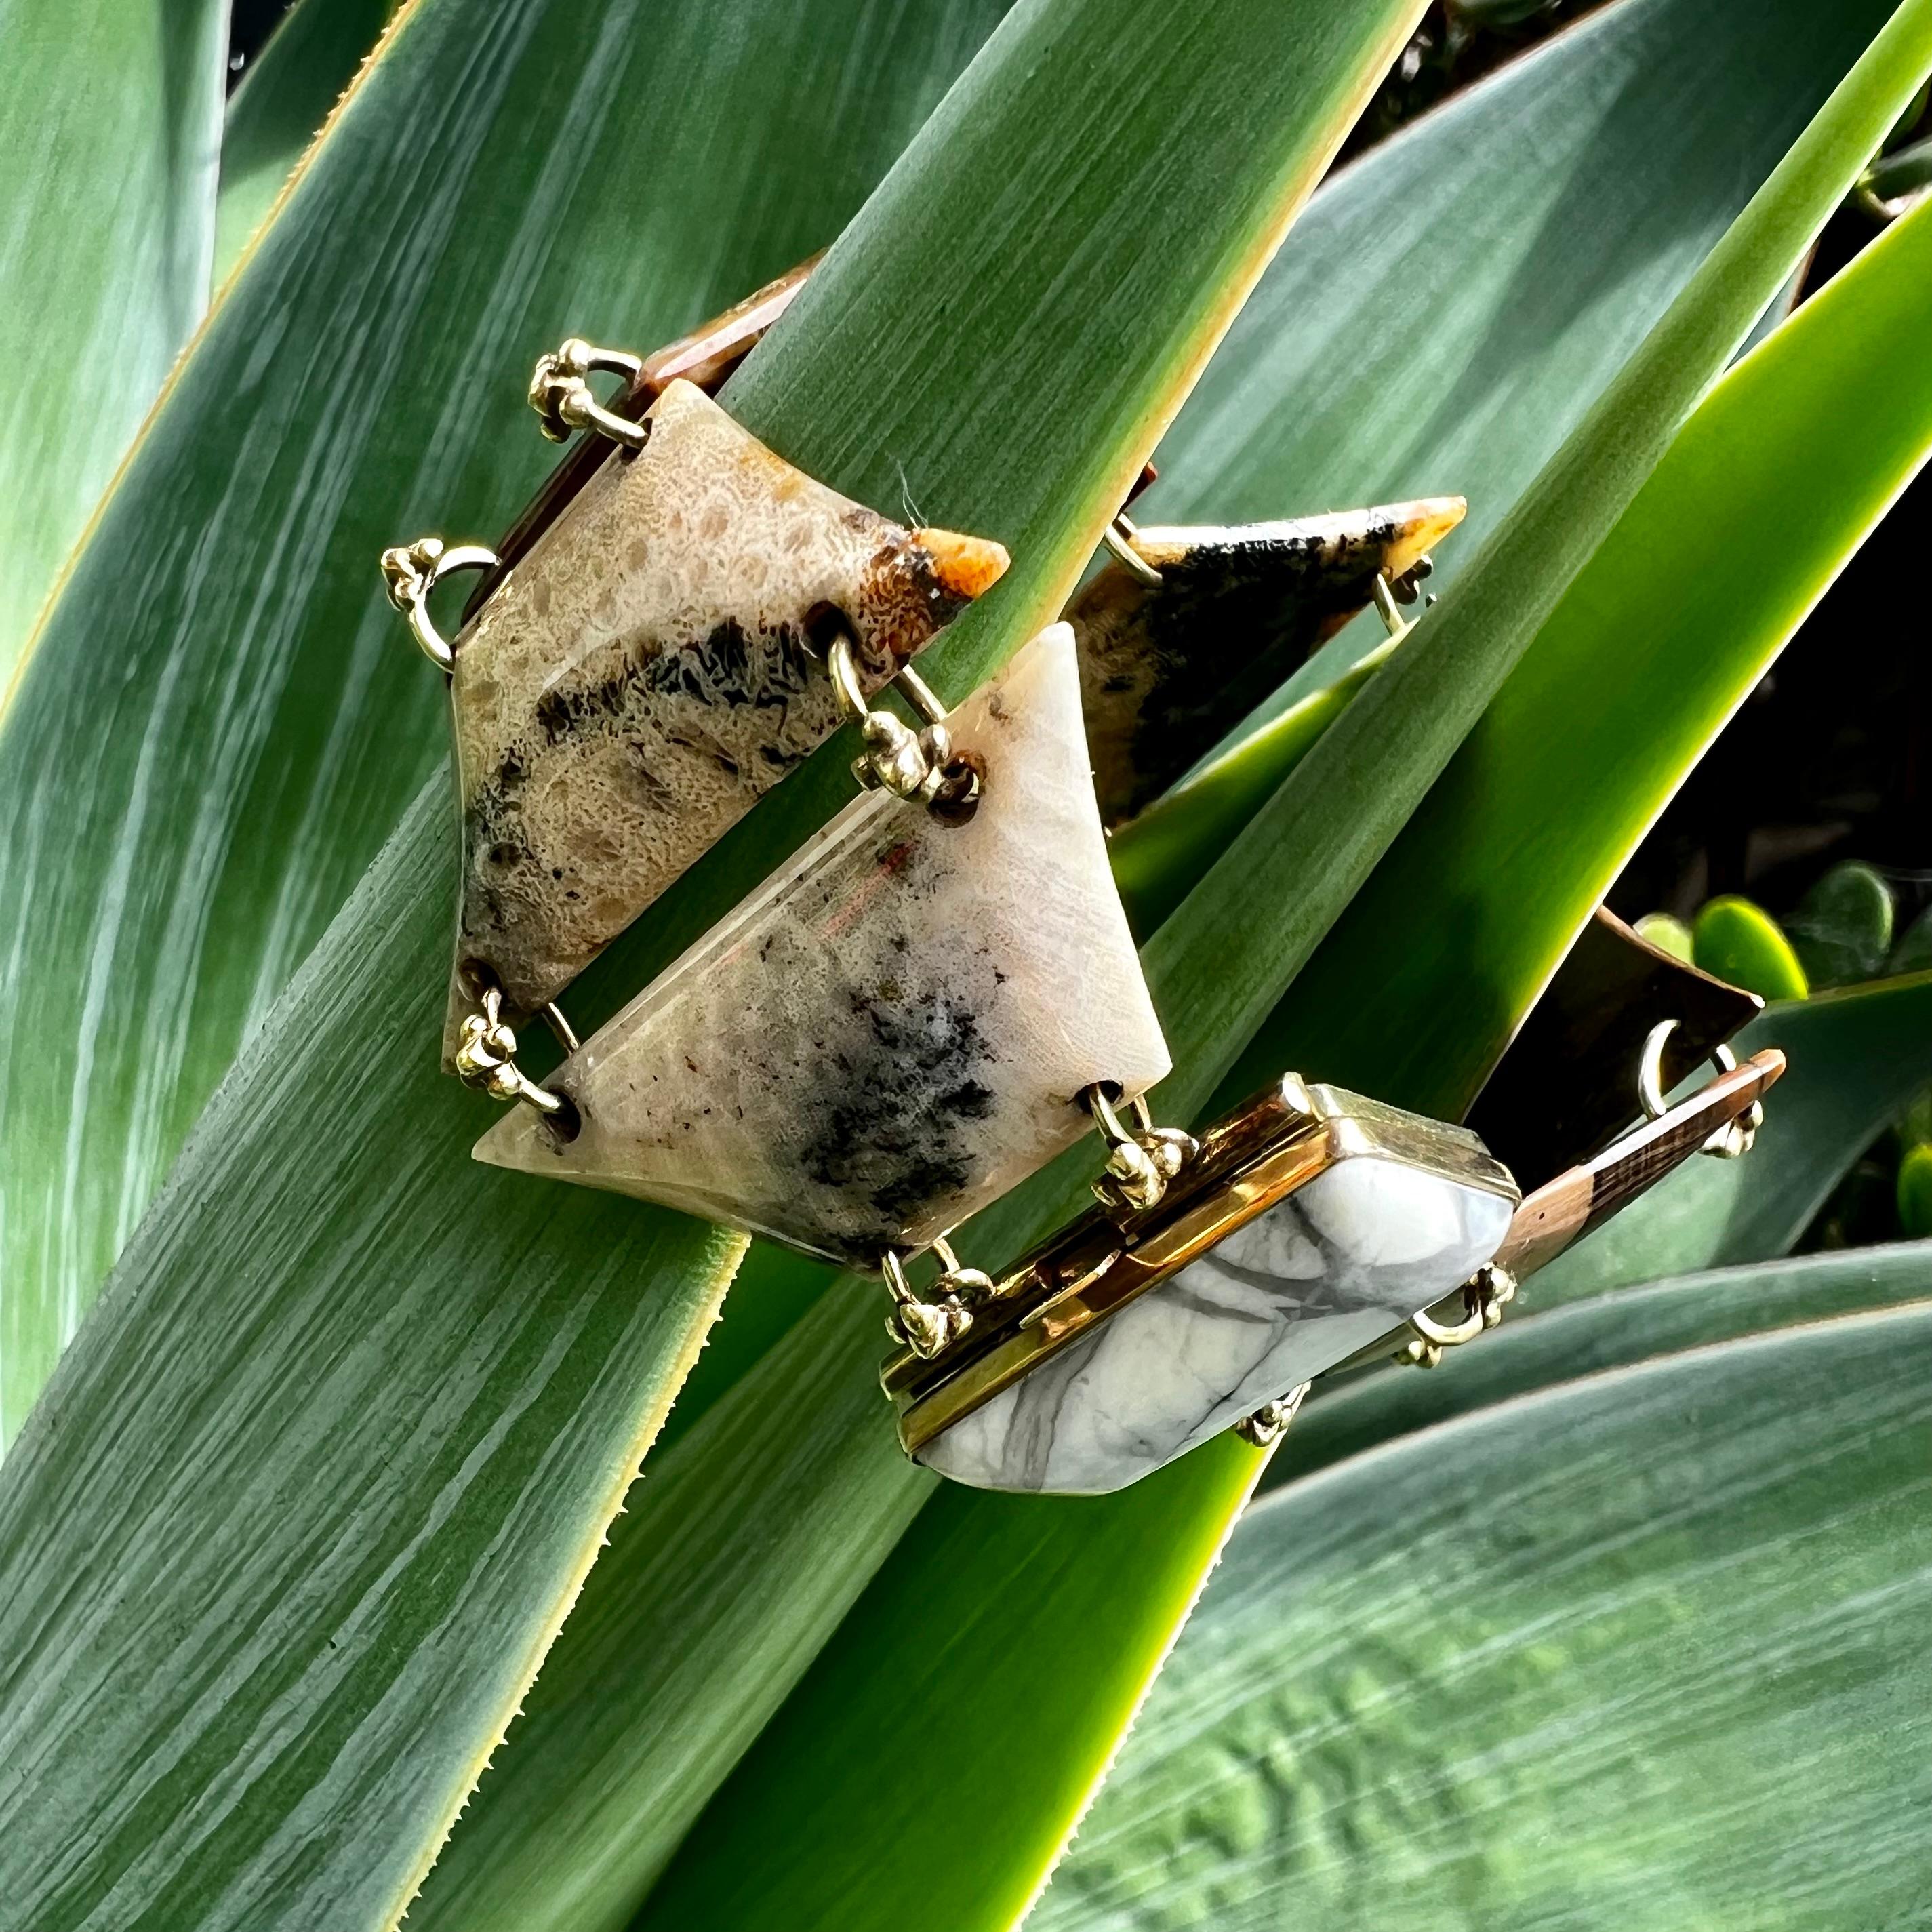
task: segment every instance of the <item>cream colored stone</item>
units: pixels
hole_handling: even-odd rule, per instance
[[[884,683],[1006,565],[1000,545],[943,532],[912,532],[814,481],[766,448],[698,388],[673,382],[650,411],[651,440],[640,456],[607,461],[513,569],[456,641],[451,692],[464,836],[457,962],[478,962],[520,1016],[556,996],[593,956],[836,728],[839,716],[826,669],[806,645],[807,619],[821,605],[844,611],[858,636],[855,655],[868,690]],[[453,993],[452,1025],[469,1003]]]
[[[1112,1079],[1133,1096],[1162,1077],[1169,1063],[1107,862],[1087,766],[1072,635],[1058,624],[1038,637],[948,720],[956,748],[980,753],[988,768],[982,802],[968,824],[949,827],[916,806],[877,793],[859,799],[568,1060],[550,1084],[573,1100],[582,1125],[567,1143],[527,1108],[506,1116],[477,1145],[479,1160],[654,1199],[842,1260],[872,1262],[887,1245],[921,1246],[1015,1186],[1092,1127],[1076,1096],[1088,1083]]]

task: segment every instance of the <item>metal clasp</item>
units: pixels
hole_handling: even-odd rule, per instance
[[[383,550],[380,564],[391,604],[405,616],[422,650],[447,675],[454,668],[454,650],[437,628],[428,606],[430,595],[444,578],[463,570],[494,570],[500,562],[496,553],[483,545],[468,544],[447,548],[438,537],[423,537],[412,544]]]
[[[1139,532],[1124,509],[1117,513],[1102,533],[1102,542],[1112,554],[1139,581],[1150,588],[1160,588],[1165,580],[1160,571],[1142,556],[1135,545]]]
[[[455,1072],[464,1083],[504,1102],[520,1102],[554,1119],[574,1119],[574,1111],[566,1097],[538,1086],[521,1072],[514,1060],[518,1044],[514,1032],[502,1018],[502,991],[494,986],[483,991],[478,1010],[462,1022],[454,1060]],[[575,1050],[575,1037],[553,1004],[544,1010],[568,1052]]]
[[[972,1326],[974,1308],[994,1296],[996,1287],[991,1276],[981,1270],[962,1266],[946,1235],[940,1235],[931,1245],[942,1268],[923,1299],[911,1288],[905,1272],[906,1256],[890,1249],[881,1258],[881,1270],[895,1306],[885,1322],[888,1335],[922,1360],[932,1359],[964,1334]]]
[[[1242,1440],[1258,1448],[1269,1447],[1286,1432],[1310,1392],[1312,1383],[1303,1382],[1281,1398],[1266,1403],[1233,1425],[1233,1430]]]
[[[577,430],[590,430],[618,444],[627,454],[634,455],[646,448],[650,435],[650,424],[620,416],[599,404],[586,379],[592,371],[620,375],[628,386],[642,371],[642,360],[629,352],[602,348],[578,338],[568,338],[555,350],[540,356],[534,367],[528,393],[529,403],[538,417],[542,434],[554,442],[566,442]]]
[[[1424,1368],[1438,1366],[1444,1349],[1464,1346],[1501,1323],[1503,1308],[1514,1298],[1518,1285],[1516,1276],[1507,1269],[1492,1263],[1478,1270],[1461,1290],[1465,1312],[1462,1320],[1452,1324],[1438,1323],[1426,1310],[1413,1316],[1408,1322],[1408,1337],[1395,1354],[1397,1362]]]
[[[1663,1089],[1662,1058],[1664,1045],[1678,1024],[1673,1018],[1660,1022],[1646,1036],[1640,1057],[1638,1078],[1639,1098],[1646,1120],[1654,1122],[1662,1118],[1669,1109]],[[1747,1110],[1714,1132],[1698,1151],[1719,1159],[1735,1159],[1750,1151],[1765,1118],[1761,1101],[1754,1101]],[[1729,1046],[1721,1042],[1714,1048],[1709,1059],[1721,1075],[1735,1072],[1738,1062]]]
[[[1404,616],[1398,606],[1412,605],[1420,598],[1426,608],[1437,601],[1432,593],[1424,597],[1419,585],[1433,572],[1432,558],[1424,554],[1401,577],[1391,580],[1385,573],[1378,572],[1372,590],[1375,608],[1390,639],[1400,641],[1414,628],[1414,620]]]
[[[923,805],[943,824],[962,825],[976,813],[987,777],[983,761],[972,752],[956,755],[944,722],[949,714],[943,702],[910,665],[902,666],[891,682],[924,722],[916,733],[888,710],[870,708],[860,680],[850,620],[836,610],[831,614],[838,627],[826,650],[826,664],[841,711],[859,724],[866,749],[852,763],[853,776],[867,790],[884,790],[900,798]]]
[[[1092,1186],[1095,1196],[1108,1208],[1145,1210],[1159,1204],[1168,1185],[1198,1152],[1198,1142],[1182,1130],[1156,1127],[1144,1096],[1136,1096],[1129,1106],[1134,1126],[1124,1125],[1103,1086],[1096,1082],[1083,1089],[1079,1099],[1096,1123],[1108,1151],[1105,1174]]]

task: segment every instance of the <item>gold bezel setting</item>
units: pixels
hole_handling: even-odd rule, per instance
[[[1468,1130],[1412,1114],[1360,1096],[1288,1075],[1204,1135],[1198,1153],[1158,1204],[1144,1210],[1096,1208],[1042,1242],[998,1280],[968,1333],[932,1360],[902,1348],[883,1364],[880,1382],[898,1412],[900,1442],[910,1456],[1130,1302],[1162,1284],[1244,1226],[1340,1161],[1361,1156],[1392,1160],[1466,1186],[1519,1201],[1516,1182]]]

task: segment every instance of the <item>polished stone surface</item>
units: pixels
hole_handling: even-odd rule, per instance
[[[1442,497],[1238,528],[1144,526],[1136,536],[1136,550],[1162,575],[1160,586],[1149,586],[1116,560],[1078,591],[1064,614],[1080,640],[1084,699],[1102,821],[1110,826],[1137,814],[1200,759],[1324,641],[1370,604],[1377,573],[1398,578],[1460,521],[1466,507],[1460,497]]]
[[[457,962],[480,962],[520,1017],[555,997],[595,955],[834,730],[839,717],[829,676],[806,644],[806,619],[819,605],[836,605],[854,623],[862,683],[877,689],[1006,567],[1000,545],[938,531],[910,532],[807,477],[760,443],[691,383],[672,382],[650,412],[651,441],[640,456],[605,462],[525,554],[456,640],[451,691],[464,848]],[[452,1028],[471,1003],[453,989]]]
[[[1379,1156],[1344,1157],[1173,1277],[1124,1306],[927,1444],[919,1459],[944,1476],[977,1486],[1033,1492],[1100,1494],[1127,1486],[1364,1346],[1457,1287],[1497,1251],[1513,1215],[1515,1202]]]
[[[478,1144],[478,1159],[651,1198],[843,1260],[872,1261],[886,1245],[921,1246],[1010,1189],[1092,1128],[1076,1096],[1089,1082],[1112,1079],[1135,1096],[1164,1075],[1168,1060],[1109,870],[1086,763],[1072,635],[1060,624],[1041,634],[948,719],[955,745],[986,760],[985,796],[968,824],[945,826],[916,806],[878,793],[860,798],[568,1060],[550,1084],[574,1101],[583,1126],[565,1144],[529,1109],[512,1112]]]

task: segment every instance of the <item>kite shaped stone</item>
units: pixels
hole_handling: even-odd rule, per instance
[[[834,608],[850,623],[861,684],[881,687],[1007,564],[1000,544],[938,530],[909,530],[816,482],[761,444],[697,387],[673,381],[650,412],[650,441],[638,455],[606,460],[511,570],[454,641],[450,688],[464,838],[452,1034],[482,985],[496,984],[512,1016],[536,1011],[832,732],[841,718],[832,683],[812,644],[812,626]]]
[[[952,825],[884,792],[862,796],[567,1060],[547,1084],[569,1098],[576,1119],[562,1129],[526,1108],[506,1116],[476,1146],[483,1161],[641,1196],[850,1263],[874,1264],[886,1248],[917,1249],[1001,1195],[1092,1129],[1078,1096],[1090,1082],[1112,1082],[1131,1099],[1165,1075],[1169,1060],[1108,867],[1090,783],[1072,632],[1052,626],[947,718],[954,748],[984,760],[984,793],[970,820]]]

